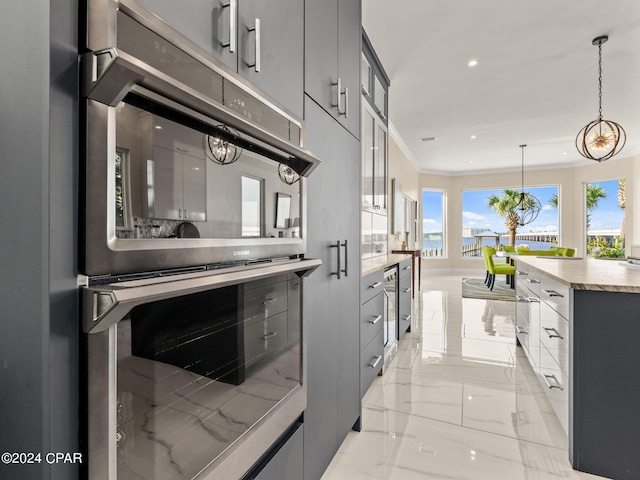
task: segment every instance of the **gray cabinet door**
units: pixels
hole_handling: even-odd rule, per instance
[[[347,432],[357,420],[360,412],[359,393],[359,220],[360,216],[359,183],[359,142],[312,100],[305,97],[305,112],[307,127],[307,147],[322,159],[322,164],[313,172],[308,182],[308,221],[307,256],[322,259],[323,265],[306,280],[304,303],[308,398],[305,414],[305,480],[316,480],[320,478]],[[330,246],[348,241],[348,277],[342,271],[340,280],[334,274],[338,269],[338,248]],[[341,246],[341,269],[345,268],[345,249]]]
[[[340,122],[355,136],[359,139],[360,96],[361,9],[359,0],[305,0],[305,91],[324,109]]]
[[[301,119],[303,115],[304,32],[303,0],[280,0],[267,2],[256,0],[239,0],[238,38],[239,44],[238,72]],[[260,71],[256,73],[256,68],[249,66],[256,61],[256,32],[247,30],[256,26],[256,19],[260,19]]]
[[[300,426],[287,442],[281,448],[270,461],[266,466],[255,478],[255,480],[301,480],[303,477],[303,452],[302,448],[303,442],[303,433],[304,427]]]
[[[233,53],[224,44],[229,42],[231,30],[230,23],[231,18],[230,7],[223,7],[224,0],[191,0],[187,2],[177,2],[173,0],[138,0],[141,5],[157,15],[165,22],[233,70],[237,70],[237,49]]]
[[[341,123],[359,139],[360,121],[360,101],[361,97],[360,86],[361,30],[361,7],[360,0],[338,0],[338,73],[341,79],[343,91],[349,92],[343,96],[342,101],[348,104],[344,107],[347,113],[339,118]]]

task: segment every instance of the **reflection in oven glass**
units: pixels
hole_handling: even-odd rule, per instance
[[[300,279],[291,274],[157,302],[135,308],[127,318],[118,324],[117,420],[118,456],[118,479],[178,480],[194,478],[299,385],[301,376],[300,343]]]

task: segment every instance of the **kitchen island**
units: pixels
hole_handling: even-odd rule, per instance
[[[640,268],[622,261],[552,257],[516,256],[516,334],[519,344],[524,350],[567,434],[570,460],[574,469],[619,480],[640,479],[640,370]]]

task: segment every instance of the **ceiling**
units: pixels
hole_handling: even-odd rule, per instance
[[[521,166],[521,144],[525,144],[525,168],[544,168],[594,163],[580,156],[575,147],[575,138],[581,128],[598,117],[598,48],[591,43],[596,36],[609,35],[609,41],[602,46],[603,68],[603,117],[621,124],[627,132],[627,145],[611,162],[640,153],[640,0],[543,0],[532,2],[513,0],[399,0],[392,3],[387,0],[363,0],[363,26],[391,81],[389,96],[389,119],[403,149],[419,172],[455,175],[494,171],[520,170]],[[468,67],[470,59],[478,59],[477,67]],[[437,141],[421,142],[423,137],[437,137]]]

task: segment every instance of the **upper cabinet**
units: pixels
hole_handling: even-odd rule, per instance
[[[360,138],[360,77],[361,27],[361,7],[360,0],[305,0],[305,92],[336,119],[356,137]]]
[[[299,118],[303,117],[303,75],[304,35],[303,0],[271,0],[267,2],[256,0],[191,0],[187,2],[177,2],[173,0],[138,0],[141,4],[188,38],[201,48],[264,92],[287,110]]]
[[[390,81],[364,29],[362,35],[361,76],[361,89],[364,100],[371,106],[381,120],[387,125],[388,123],[388,93]]]

